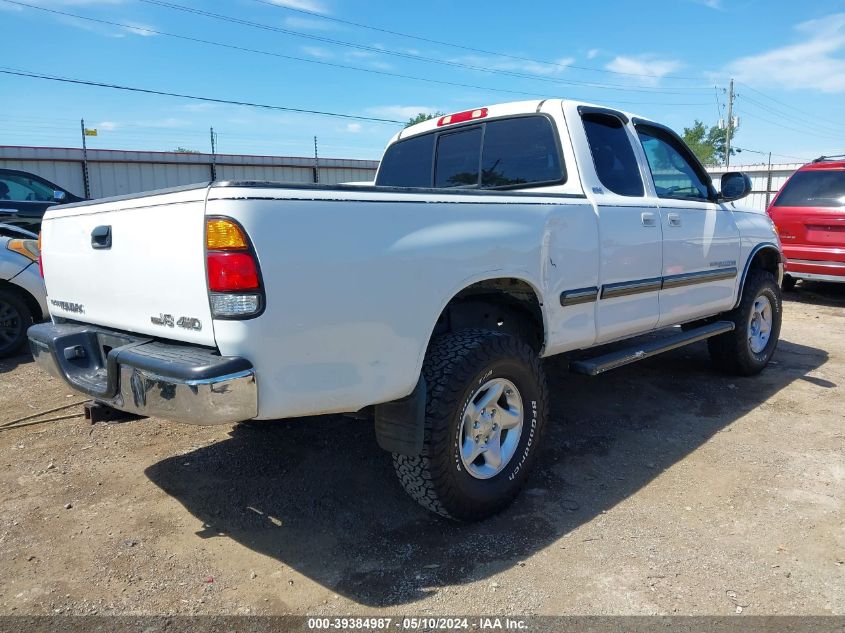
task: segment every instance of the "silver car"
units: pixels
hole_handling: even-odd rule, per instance
[[[0,358],[8,357],[20,351],[27,341],[26,332],[29,326],[47,318],[48,313],[45,288],[38,264],[39,253],[36,235],[16,227],[0,224]]]

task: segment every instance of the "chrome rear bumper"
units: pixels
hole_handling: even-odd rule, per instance
[[[91,326],[45,323],[30,327],[28,333],[31,350],[38,365],[53,375],[64,379],[76,390],[116,409],[145,416],[158,417],[194,424],[208,425],[232,423],[256,417],[258,412],[255,371],[245,359],[222,357],[205,348],[168,344]]]

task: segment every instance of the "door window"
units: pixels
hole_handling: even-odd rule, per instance
[[[695,166],[689,153],[679,140],[660,130],[646,126],[638,125],[636,129],[648,162],[657,196],[661,198],[692,200],[708,200],[710,196],[710,184]]]
[[[615,116],[597,113],[585,113],[582,119],[599,181],[611,192],[624,196],[640,197],[645,194],[637,160],[623,122]]]

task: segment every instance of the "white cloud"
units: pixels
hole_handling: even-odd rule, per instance
[[[303,46],[301,49],[303,52],[313,57],[321,59],[328,59],[334,57],[334,54],[326,48],[314,46]]]
[[[705,6],[711,9],[718,10],[723,10],[724,8],[722,0],[693,0],[697,3]]]
[[[144,24],[139,24],[137,23],[125,28],[125,30],[135,35],[143,37],[150,37],[158,34],[151,32],[152,27]]]
[[[799,23],[794,29],[805,37],[801,42],[772,49],[762,53],[737,59],[727,65],[726,70],[731,76],[749,83],[779,85],[793,90],[812,89],[827,93],[845,93],[845,58],[841,54],[845,48],[845,12]]]
[[[361,132],[363,126],[359,123],[348,123],[346,126],[346,131],[350,132],[351,133],[357,133]]]
[[[681,64],[677,60],[659,59],[656,55],[647,54],[636,56],[617,56],[610,63],[606,64],[605,68],[614,72],[630,74],[632,79],[649,86],[657,86],[661,78],[679,68]]]
[[[600,49],[590,49],[587,53],[587,59],[593,59],[597,57],[600,53]]]
[[[469,55],[448,60],[456,63],[465,64],[486,69],[527,74],[550,76],[566,72],[567,67],[575,61],[573,57],[564,57],[554,60],[550,63],[546,63],[516,60],[499,57],[487,57],[475,55]]]
[[[379,117],[402,120],[409,119],[416,116],[420,113],[434,113],[442,109],[434,106],[416,105],[388,105],[386,106],[375,106],[367,109],[368,113],[372,114]]]
[[[102,121],[96,126],[98,130],[99,129],[106,131],[115,131],[118,127],[118,123],[111,121]]]
[[[280,6],[319,13],[328,13],[328,11],[322,3],[316,0],[272,0],[273,3]]]

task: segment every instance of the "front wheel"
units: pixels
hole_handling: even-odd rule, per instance
[[[717,367],[731,374],[747,376],[759,373],[769,362],[776,348],[780,333],[782,318],[782,305],[780,289],[771,273],[755,269],[748,272],[739,307],[719,318],[734,322],[735,327],[733,331],[708,339],[708,345],[711,357]]]
[[[431,511],[450,518],[466,521],[480,520],[500,511],[514,499],[522,486],[535,459],[548,408],[545,378],[536,353],[518,338],[500,332],[481,330],[465,330],[447,334],[433,341],[426,355],[422,371],[427,385],[426,419],[423,450],[419,456],[393,455],[394,468],[403,486],[410,496]]]

